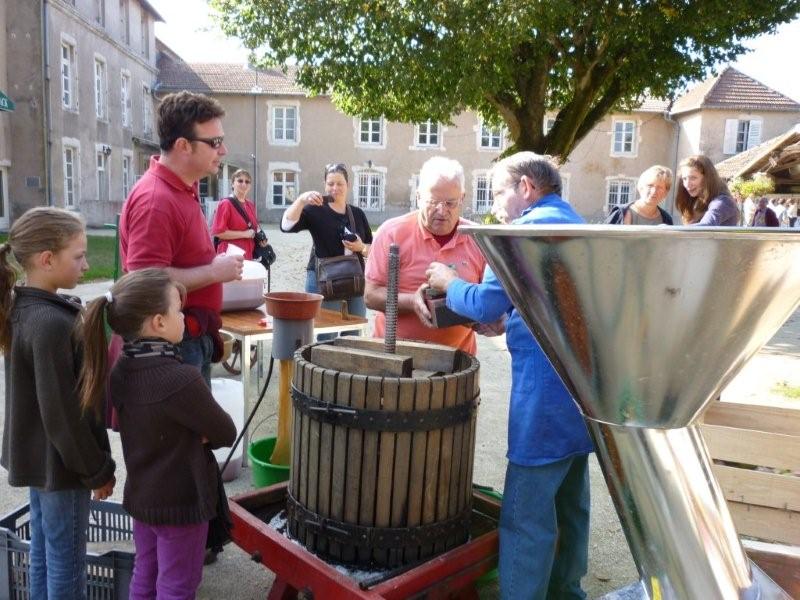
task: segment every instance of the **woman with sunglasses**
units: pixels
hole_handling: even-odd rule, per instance
[[[263,233],[259,236],[258,222],[254,203],[247,196],[251,186],[251,177],[248,171],[239,168],[233,175],[233,194],[219,203],[212,225],[212,235],[218,238],[219,242],[216,247],[218,254],[225,253],[230,244],[243,249],[245,258],[253,260],[256,240],[264,248],[268,243],[267,238]],[[233,203],[237,203],[247,216],[247,221]]]
[[[319,294],[316,275],[316,258],[326,258],[348,254],[359,254],[366,260],[372,240],[372,234],[365,212],[356,206],[348,205],[347,198],[349,187],[348,171],[345,165],[340,163],[334,163],[326,166],[324,170],[324,195],[317,191],[308,191],[301,194],[284,212],[281,223],[282,232],[290,232],[309,231],[314,244],[307,268],[305,291]],[[348,311],[351,315],[366,316],[366,311],[363,296],[355,296],[348,299]],[[325,301],[323,307],[339,310],[340,301]],[[354,232],[348,214],[348,207],[351,211],[355,227]]]

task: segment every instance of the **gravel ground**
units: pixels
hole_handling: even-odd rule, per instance
[[[503,338],[479,338],[478,358],[481,362],[482,378],[482,401],[479,413],[475,458],[474,481],[502,491],[504,479],[510,362]],[[592,599],[636,580],[637,573],[597,462],[593,456],[590,463],[592,506],[589,573],[584,581],[584,587]],[[795,314],[785,327],[745,368],[722,396],[727,400],[771,402],[793,405],[774,390],[775,383],[784,381],[792,385],[800,385],[799,355],[800,315]],[[265,597],[273,578],[271,572],[253,561],[235,545],[229,544],[216,563],[205,568],[204,579],[198,594],[201,599],[255,599]],[[283,234],[272,225],[266,228],[278,256],[272,275],[272,290],[301,291],[311,240],[307,234]],[[27,502],[27,489],[11,488],[4,472],[0,477],[0,515]],[[125,474],[118,434],[111,433],[114,456],[118,463],[117,486],[112,499],[121,501]],[[230,496],[253,489],[249,469],[244,468],[236,480],[225,485]],[[273,381],[255,423],[275,412],[277,383]],[[109,284],[105,282],[78,286],[77,293],[86,300],[103,293]],[[275,426],[273,419],[267,419],[259,428],[256,438],[273,434]],[[499,598],[495,583],[482,588],[481,599]],[[214,377],[230,376],[218,365],[213,372]],[[1,422],[5,412],[0,411]]]

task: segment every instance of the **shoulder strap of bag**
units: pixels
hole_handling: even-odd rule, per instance
[[[252,223],[250,219],[245,210],[239,201],[235,198],[230,197],[226,199],[234,206],[234,207],[249,227],[255,231],[257,231],[257,229]]]
[[[357,233],[354,216],[351,206],[348,204],[346,204],[346,211],[349,221],[351,230],[354,234],[358,234]],[[365,268],[363,256],[358,252],[357,256],[361,265],[363,271],[364,267]]]

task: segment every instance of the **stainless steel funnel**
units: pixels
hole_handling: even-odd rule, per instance
[[[800,303],[800,234],[762,229],[577,226],[461,227],[475,237],[505,289],[580,406],[594,440],[601,465],[646,592],[650,598],[703,599],[788,598],[786,594],[745,557],[720,487],[712,474],[709,455],[695,422],[706,406],[789,317]]]

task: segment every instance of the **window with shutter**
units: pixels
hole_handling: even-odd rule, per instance
[[[732,155],[737,153],[736,147],[739,121],[736,119],[726,119],[725,126],[725,131],[723,145],[723,153],[726,155]]]
[[[752,148],[760,144],[761,140],[762,121],[759,119],[753,119],[749,121],[749,129],[746,144],[747,149]]]
[[[760,118],[752,119],[726,119],[725,130],[725,135],[723,145],[723,153],[727,155],[737,154],[756,146],[761,143],[762,119]]]

